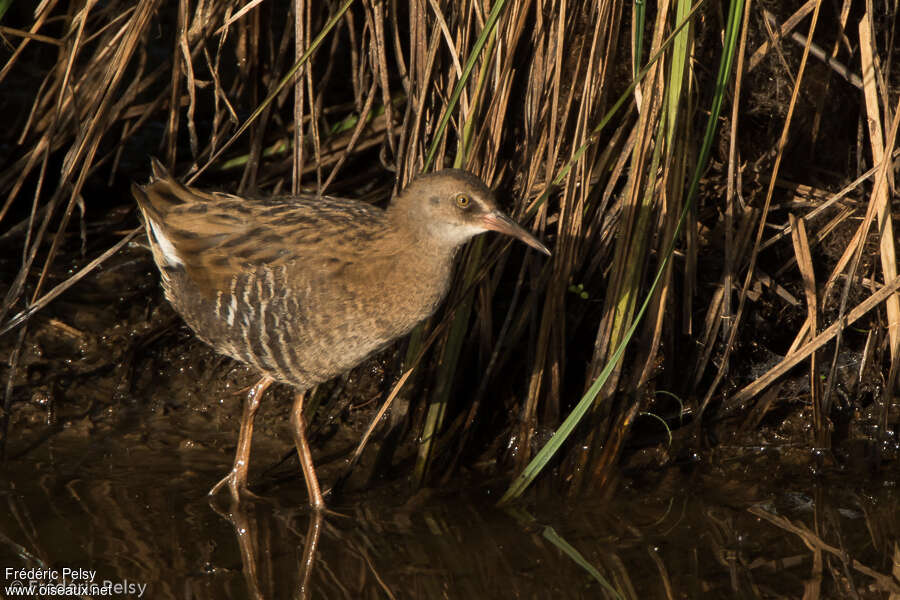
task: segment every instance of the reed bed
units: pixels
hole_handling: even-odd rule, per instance
[[[643,467],[667,465],[715,442],[787,438],[816,462],[841,462],[841,444],[858,438],[873,441],[879,461],[896,460],[896,389],[900,335],[900,298],[892,220],[900,80],[896,68],[896,4],[749,3],[496,0],[487,2],[373,0],[266,2],[46,1],[13,4],[0,19],[4,48],[0,77],[6,114],[0,166],[0,241],[4,253],[0,326],[5,338],[3,441],[16,439],[10,420],[19,401],[31,397],[27,347],[42,315],[52,315],[53,303],[137,235],[128,186],[146,179],[153,154],[195,185],[262,194],[310,192],[383,200],[420,172],[450,166],[468,169],[493,185],[506,209],[553,248],[549,260],[497,238],[480,238],[465,249],[450,296],[437,315],[407,339],[387,375],[403,379],[392,421],[400,437],[415,441],[414,477],[422,486],[442,482],[460,467],[488,460],[511,485],[503,499],[513,501],[540,475],[547,486],[572,494],[611,489],[622,466],[638,466],[638,449],[656,449]],[[125,210],[126,220],[104,219]]]

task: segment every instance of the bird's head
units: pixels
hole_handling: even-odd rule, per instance
[[[424,237],[431,243],[450,248],[456,248],[471,238],[487,231],[496,231],[515,238],[548,255],[550,251],[532,235],[499,210],[493,193],[480,179],[465,171],[456,169],[445,169],[438,172],[417,176],[392,202],[388,213],[405,221],[405,225],[413,229],[419,237]]]

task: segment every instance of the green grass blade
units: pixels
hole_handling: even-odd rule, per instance
[[[699,0],[660,46],[658,50],[650,58],[646,64],[603,117],[595,128],[591,132],[586,141],[574,152],[572,157],[560,171],[552,182],[533,204],[526,216],[531,217],[547,199],[554,188],[562,182],[587,149],[598,141],[601,132],[626,101],[630,99],[635,88],[646,75],[651,67],[672,44],[681,30],[686,26],[697,11],[705,4],[706,0]]]
[[[276,86],[243,124],[238,129],[209,159],[201,168],[192,175],[193,180],[228,149],[259,117],[285,87],[292,82],[295,76],[302,66],[305,65],[331,31],[337,24],[355,0],[346,0],[325,24],[322,29],[304,53],[288,71]]]
[[[0,0],[0,21],[1,21],[12,4],[13,0]]]
[[[672,256],[679,235],[695,197],[701,176],[705,169],[721,109],[725,88],[731,73],[740,26],[740,16],[743,10],[743,0],[737,0],[731,4],[726,29],[726,45],[721,58],[717,75],[715,96],[705,130],[704,139],[687,198],[678,220],[673,238],[660,264],[640,309],[622,341],[605,367],[569,415],[563,422],[550,440],[537,454],[510,486],[497,504],[503,505],[519,497],[550,461],[589,410],[613,369],[619,361],[651,302],[654,293]]]
[[[463,69],[461,76],[448,101],[444,112],[435,131],[431,146],[423,167],[423,171],[427,171],[431,165],[454,109],[477,61],[480,56],[481,52],[497,23],[500,14],[505,4],[505,0],[498,0],[493,6],[483,29],[475,43]]]
[[[636,77],[638,73],[637,65],[641,64],[641,57],[643,53],[643,48],[644,32],[646,17],[646,5],[644,0],[634,0],[633,5],[632,19],[634,30],[633,66],[632,77]]]
[[[542,536],[553,544],[573,560],[577,564],[590,574],[595,580],[616,598],[624,600],[623,596],[610,584],[594,566],[590,564],[578,550],[572,546],[563,538],[551,526],[547,526],[543,528]]]

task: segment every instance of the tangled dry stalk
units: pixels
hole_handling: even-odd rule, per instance
[[[26,380],[18,362],[31,318],[129,239],[117,231],[87,232],[92,216],[127,203],[127,182],[144,179],[152,153],[192,179],[237,190],[275,193],[306,191],[383,198],[424,168],[452,165],[467,168],[499,188],[514,217],[523,220],[555,250],[547,262],[498,240],[469,246],[444,311],[410,340],[406,366],[419,364],[406,389],[428,390],[427,398],[395,409],[420,439],[417,476],[457,465],[475,432],[485,448],[514,448],[507,463],[520,473],[543,443],[539,432],[556,427],[609,364],[614,367],[587,400],[591,410],[561,466],[572,490],[609,481],[637,420],[652,414],[680,448],[735,408],[753,409],[738,425],[757,425],[779,399],[775,385],[804,362],[807,383],[781,399],[810,407],[810,447],[830,448],[837,390],[860,409],[859,427],[894,425],[900,305],[891,208],[899,105],[894,60],[896,16],[843,11],[823,25],[819,2],[811,0],[794,13],[767,14],[763,6],[735,4],[728,16],[712,5],[658,2],[652,17],[619,0],[594,2],[471,2],[372,0],[267,2],[43,1],[31,13],[19,2],[0,24],[7,55],[0,74],[8,111],[0,185],[0,241],[6,254],[0,329],[17,331],[5,366],[5,419]],[[71,262],[60,253],[90,235],[108,242],[79,273],[50,290],[50,275]],[[723,33],[732,58],[722,88],[713,89]],[[860,134],[834,124],[836,105],[856,109]],[[861,49],[860,78],[847,76],[848,44]],[[703,125],[717,101],[725,116],[703,135]],[[849,83],[809,56],[818,51]],[[760,344],[777,360],[754,356]],[[792,31],[804,46],[786,44]],[[660,268],[659,284],[646,296]]]

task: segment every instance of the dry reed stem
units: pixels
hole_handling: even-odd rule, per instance
[[[747,72],[754,70],[767,56],[772,49],[778,47],[778,42],[784,37],[794,30],[800,23],[804,19],[813,11],[817,4],[817,0],[809,0],[793,13],[790,18],[784,21],[778,31],[773,34],[769,41],[762,44],[754,51],[749,60],[747,66]]]
[[[806,297],[807,313],[806,328],[810,337],[814,338],[818,333],[819,328],[818,307],[818,301],[814,268],[805,226],[802,220],[790,215],[793,234],[792,239],[796,259],[802,277],[804,292]],[[830,437],[827,428],[827,420],[822,402],[822,391],[816,355],[814,351],[810,356],[810,369],[809,374],[811,403],[813,407],[815,444],[820,448],[830,447],[827,441]]]
[[[787,356],[777,365],[748,385],[729,397],[722,407],[725,412],[735,409],[753,397],[774,381],[811,354],[839,335],[843,330],[873,309],[878,307],[884,300],[900,288],[900,276],[861,302],[839,320],[824,330],[818,335],[800,348],[794,353]]]
[[[808,58],[808,47],[803,54],[795,83],[792,89],[791,99],[780,137],[778,141],[776,154],[753,246],[750,255],[749,263],[739,299],[739,303],[728,339],[725,345],[724,354],[713,382],[704,395],[699,411],[702,415],[716,391],[725,374],[743,312],[747,297],[748,290],[753,277],[764,230],[768,217],[775,185],[787,143],[791,124]],[[809,30],[809,39],[813,36],[818,20],[822,0],[817,0]],[[745,12],[744,27],[748,26]]]
[[[780,528],[795,534],[813,551],[821,551],[834,556],[841,560],[845,559],[846,550],[835,547],[822,540],[820,536],[803,525],[796,525],[784,517],[772,513],[760,507],[751,507],[748,511]],[[900,584],[889,575],[877,571],[847,556],[852,569],[872,578],[879,590],[893,594],[900,594]]]
[[[864,84],[863,88],[866,108],[870,148],[874,163],[881,163],[885,157],[884,139],[874,74],[875,69],[873,41],[871,34],[871,21],[867,12],[859,22],[860,51]],[[876,185],[870,202],[875,203],[879,224],[880,257],[884,280],[888,281],[896,277],[897,271],[894,229],[889,204],[889,194],[890,182],[886,182]],[[891,341],[890,350],[892,361],[900,360],[900,296],[894,295],[886,301],[888,321],[888,333]],[[892,171],[884,171],[883,176],[887,178]],[[884,95],[885,106],[889,99]],[[887,149],[889,154],[893,149]]]
[[[585,3],[556,0],[537,5],[509,1],[455,108],[447,104],[486,17],[487,5],[430,0],[405,3],[370,0],[354,3],[294,80],[293,92],[278,89],[279,80],[307,49],[334,7],[294,0],[293,14],[273,16],[273,8],[262,2],[179,2],[170,7],[147,0],[128,6],[88,1],[68,9],[50,0],[26,27],[0,72],[2,83],[39,47],[59,53],[57,62],[35,81],[35,97],[15,134],[21,145],[0,177],[6,197],[0,208],[0,222],[8,225],[0,240],[21,244],[22,261],[0,307],[0,327],[12,311],[37,310],[64,246],[84,228],[83,212],[101,205],[83,190],[92,177],[136,178],[117,170],[133,163],[133,144],[157,124],[163,132],[145,152],[162,155],[172,164],[199,164],[221,155],[267,94],[275,94],[238,143],[245,149],[215,166],[242,167],[241,189],[263,188],[267,192],[327,189],[379,197],[378,176],[395,169],[395,190],[420,171],[442,115],[450,115],[449,129],[439,139],[435,165],[460,164],[511,192],[500,202],[555,244],[553,259],[539,264],[492,243],[490,267],[475,252],[466,255],[461,273],[477,273],[477,287],[459,286],[431,332],[444,329],[463,296],[473,294],[474,326],[468,314],[460,352],[471,350],[472,362],[486,378],[475,387],[475,402],[457,418],[458,441],[470,438],[495,386],[491,378],[513,374],[518,380],[506,406],[520,447],[519,466],[531,454],[536,427],[554,427],[585,378],[575,357],[594,352],[587,372],[596,372],[645,286],[647,266],[671,238],[692,148],[694,71],[688,71],[687,100],[666,136],[656,133],[668,84],[652,70],[642,85],[640,111],[632,103],[600,137],[591,131],[622,86],[616,53],[624,51],[628,8],[620,1]],[[613,400],[654,385],[659,365],[682,365],[677,349],[685,335],[697,340],[684,387],[709,399],[721,382],[741,320],[731,315],[732,281],[747,268],[740,305],[762,282],[791,303],[791,282],[782,280],[795,261],[790,257],[770,279],[755,265],[759,254],[791,234],[796,243],[812,338],[822,315],[812,316],[812,252],[859,211],[852,195],[869,176],[877,180],[869,206],[878,205],[878,223],[887,223],[888,160],[875,159],[876,167],[832,196],[796,185],[790,193],[810,199],[776,204],[773,191],[787,185],[777,177],[785,144],[781,139],[762,214],[740,208],[748,187],[738,152],[742,75],[738,61],[728,167],[724,265],[719,286],[700,309],[693,303],[706,296],[697,263],[708,243],[694,226],[679,247],[682,262],[671,266],[639,337],[641,347],[620,364],[629,373],[607,389]],[[619,449],[627,440],[623,433],[604,433],[630,423],[634,407],[609,402],[596,417],[596,444]],[[859,285],[851,267],[869,236],[863,226],[816,298],[825,304],[835,283],[850,268],[847,284]],[[887,110],[885,77],[878,72],[868,83],[868,113],[874,128]],[[804,242],[800,221],[762,233],[774,208],[795,210],[810,234]],[[782,25],[775,39],[788,33],[818,5],[810,0]],[[660,4],[650,46],[655,49],[671,24]],[[787,135],[807,59],[804,51],[783,136]],[[158,21],[176,28],[165,38],[167,57],[159,60]],[[722,364],[712,388],[699,390],[713,360]],[[573,165],[548,201],[544,193],[567,162]],[[879,254],[886,280],[896,268],[887,246]],[[764,43],[747,62],[750,72],[773,47]],[[48,21],[65,19],[64,36],[48,36]],[[887,305],[891,336],[897,328],[893,295]],[[585,327],[594,348],[572,346]],[[864,43],[866,64],[877,64],[877,49]],[[848,41],[840,36],[833,44],[831,60]],[[434,364],[433,352],[420,358],[423,368]],[[850,4],[844,0],[839,21],[844,25]],[[587,300],[569,291],[582,283]],[[883,156],[898,155],[888,139]],[[873,154],[882,134],[871,132]],[[57,162],[64,157],[61,180],[56,177]],[[754,223],[759,224],[755,245],[750,243]],[[880,240],[893,248],[889,231]],[[602,461],[614,466],[614,453]]]
[[[750,69],[745,63],[747,48],[748,22],[751,3],[747,2],[745,6],[744,21],[745,25],[742,29],[735,69],[734,100],[732,107],[727,170],[725,220],[725,258],[723,267],[721,304],[716,309],[716,313],[711,309],[707,314],[705,343],[712,345],[716,334],[708,335],[712,329],[709,325],[712,315],[720,313],[722,327],[716,326],[722,333],[723,340],[727,338],[733,325],[732,300],[733,289],[738,270],[737,257],[744,256],[743,247],[735,245],[735,221],[741,209],[738,205],[737,192],[742,189],[741,180],[740,159],[737,153],[737,143],[740,124],[739,113],[742,95],[743,79]],[[707,352],[702,361],[696,368],[697,375],[705,371],[709,353]],[[748,239],[746,235],[738,238],[744,242]],[[750,232],[746,227],[741,227],[745,234]],[[699,381],[695,376],[694,389]],[[750,224],[745,219],[743,225]]]

